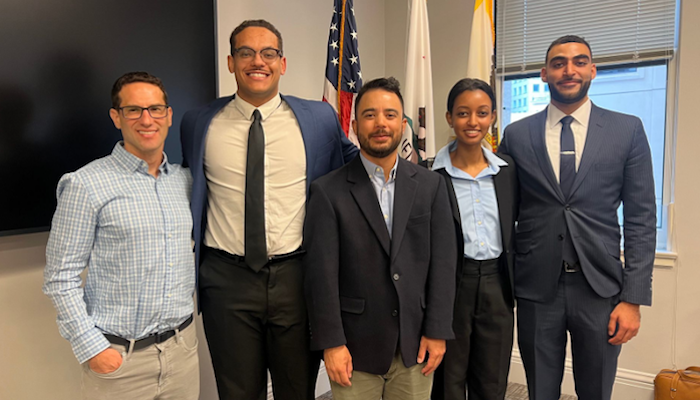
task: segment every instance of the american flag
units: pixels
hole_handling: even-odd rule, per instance
[[[352,0],[334,0],[333,16],[331,21],[328,45],[326,73],[323,100],[331,104],[338,114],[341,125],[348,138],[359,147],[359,143],[350,123],[354,118],[354,100],[362,84],[362,75],[360,65],[355,15]]]

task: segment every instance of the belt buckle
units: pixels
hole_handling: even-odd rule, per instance
[[[565,272],[569,273],[578,272],[578,267],[577,269],[576,265],[572,265],[565,261],[563,262],[564,270]]]

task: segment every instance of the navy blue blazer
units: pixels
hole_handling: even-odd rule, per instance
[[[307,177],[307,194],[310,183],[317,178],[341,166],[355,157],[359,149],[347,139],[339,123],[337,115],[329,104],[317,101],[304,100],[293,96],[282,96],[282,100],[290,106],[300,127],[305,145]],[[183,165],[190,168],[193,178],[191,205],[195,245],[195,263],[198,270],[206,223],[208,199],[207,184],[204,168],[205,141],[209,126],[214,116],[235,97],[229,96],[218,99],[207,105],[187,112],[183,117],[181,124],[181,141],[183,157]]]
[[[437,339],[453,339],[452,321],[455,292],[456,236],[451,228],[452,218],[444,178],[399,157],[396,171],[392,237],[388,232],[374,188],[358,155],[355,160],[314,182],[311,187],[304,230],[304,248],[308,251],[304,261],[305,288],[311,333],[311,350],[321,350],[346,344],[351,353],[354,369],[373,374],[386,374],[397,350],[401,350],[404,366],[410,367],[416,364],[421,336]]]
[[[584,151],[569,198],[565,198],[554,173],[546,148],[545,136],[546,110],[511,124],[506,129],[498,152],[510,155],[516,162],[520,193],[519,217],[516,232],[516,252],[514,270],[515,297],[545,303],[554,299],[562,267],[562,253],[564,234],[568,228],[581,265],[582,271],[594,291],[605,299],[619,294],[620,301],[644,305],[651,305],[651,281],[656,243],[656,209],[651,154],[647,138],[639,118],[603,109],[593,105]],[[624,210],[625,268],[620,261],[620,232],[617,210],[622,201]]]

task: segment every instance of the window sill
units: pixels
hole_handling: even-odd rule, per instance
[[[667,269],[671,269],[675,268],[677,260],[678,255],[674,252],[664,251],[657,251],[655,254],[654,267],[657,268]],[[621,250],[621,260],[624,265],[624,254]]]

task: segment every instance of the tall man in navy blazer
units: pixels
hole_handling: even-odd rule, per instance
[[[281,33],[265,20],[244,21],[233,31],[230,40],[232,53],[228,57],[229,71],[235,75],[238,88],[236,95],[219,99],[204,107],[188,112],[182,120],[181,134],[184,163],[190,166],[193,176],[192,210],[194,222],[195,256],[199,274],[199,298],[220,399],[257,400],[266,398],[268,368],[272,378],[274,397],[278,399],[313,400],[319,360],[309,353],[308,322],[303,294],[301,259],[302,232],[308,186],[315,179],[339,167],[356,155],[358,149],[346,139],[331,105],[279,95],[279,79],[286,71],[286,60],[283,55]],[[250,229],[253,220],[260,223]],[[252,167],[251,160],[260,160]]]
[[[588,98],[587,91],[596,73],[589,44],[578,36],[565,36],[553,41],[546,54],[546,64],[541,73],[541,79],[549,85],[552,103],[542,112],[508,125],[499,151],[512,156],[517,166],[521,197],[516,235],[516,252],[514,274],[517,303],[519,346],[526,372],[530,399],[545,400],[559,399],[564,367],[567,329],[571,335],[574,375],[578,397],[582,400],[610,399],[621,345],[635,336],[640,326],[640,305],[651,305],[651,282],[656,240],[656,211],[650,149],[640,118],[597,108]],[[617,210],[622,201],[625,265],[620,261],[620,231]]]

